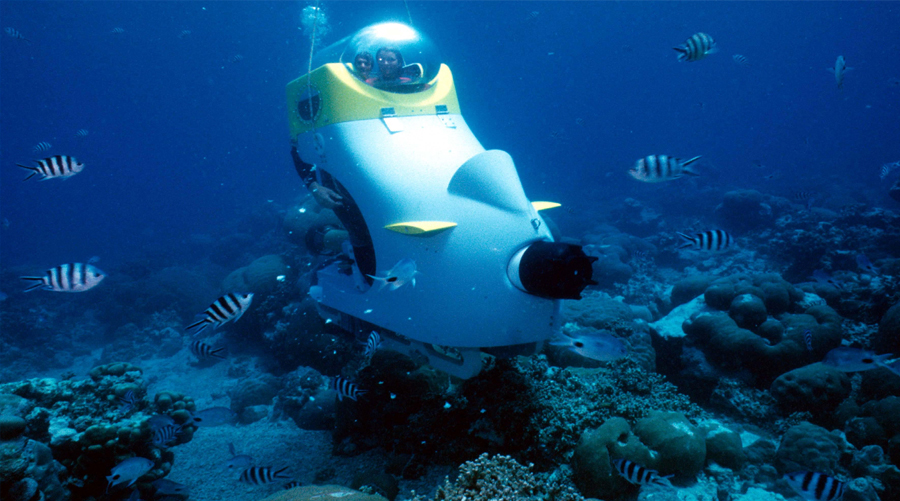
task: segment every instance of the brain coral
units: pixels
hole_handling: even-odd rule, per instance
[[[802,293],[775,274],[753,276],[737,275],[717,280],[705,290],[704,296],[708,305],[721,311],[696,314],[682,324],[682,328],[689,338],[689,342],[699,347],[717,367],[728,371],[747,370],[757,377],[757,383],[762,387],[770,385],[773,380],[786,371],[821,360],[828,351],[840,344],[842,318],[827,305],[820,304],[805,308],[801,305]],[[811,335],[812,351],[806,345],[806,331]]]

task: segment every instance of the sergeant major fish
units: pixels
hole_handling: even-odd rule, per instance
[[[818,472],[800,471],[791,473],[785,474],[783,478],[801,497],[809,501],[833,501],[841,498],[844,490],[844,483],[830,476]]]
[[[356,401],[358,397],[365,393],[365,390],[359,390],[356,384],[340,376],[336,376],[331,381],[330,387],[337,392],[338,401],[342,401],[344,397],[351,399]]]
[[[225,359],[225,356],[221,354],[225,349],[224,347],[218,348],[214,348],[208,344],[199,340],[195,340],[190,345],[190,352],[199,360],[203,360],[212,358]]]
[[[111,475],[107,476],[108,483],[107,492],[112,487],[128,482],[126,487],[130,487],[135,481],[149,471],[154,465],[153,461],[140,457],[132,457],[123,461],[111,469]]]
[[[25,37],[17,30],[11,27],[8,27],[3,30],[7,35],[15,39],[24,41],[31,45],[31,41]]]
[[[276,470],[272,467],[250,467],[242,472],[239,480],[242,482],[249,483],[256,485],[260,485],[270,483],[280,479],[284,479],[288,480],[292,478],[284,472],[289,468],[286,467]]]
[[[673,487],[669,480],[670,475],[663,477],[659,476],[658,472],[647,468],[630,460],[622,459],[615,459],[613,464],[617,472],[630,483],[637,485],[647,485],[652,484]]]
[[[829,68],[826,70],[830,73],[833,73],[837,84],[838,88],[842,90],[843,88],[844,77],[847,71],[851,70],[852,68],[846,66],[846,62],[843,56],[839,55],[836,60],[835,64],[833,68]]]
[[[685,61],[692,62],[700,60],[704,58],[708,55],[717,52],[716,44],[712,37],[706,33],[699,32],[689,37],[682,45],[672,48],[678,52],[678,61]]]
[[[44,276],[22,276],[21,279],[34,282],[25,292],[31,291],[40,288],[56,292],[84,292],[98,285],[106,276],[102,271],[92,265],[80,263],[69,263],[60,265],[47,270]]]
[[[187,327],[186,330],[198,329],[193,334],[198,334],[211,325],[214,329],[221,326],[230,321],[236,322],[246,311],[249,307],[253,298],[253,293],[228,293],[214,301],[202,314],[198,315],[203,318]]]
[[[639,181],[651,183],[656,183],[668,181],[680,178],[684,175],[697,176],[699,175],[687,167],[690,164],[702,157],[697,156],[685,161],[681,161],[681,159],[664,155],[652,155],[639,159],[635,164],[628,172],[633,178]]]
[[[51,179],[67,179],[81,172],[84,168],[85,164],[79,162],[73,157],[65,155],[58,155],[34,161],[38,164],[34,166],[28,166],[16,163],[16,165],[32,172],[22,181],[25,181],[36,175],[40,176],[40,181]]]
[[[416,268],[416,262],[408,258],[403,258],[388,271],[384,277],[380,277],[371,275],[366,275],[380,284],[379,290],[390,284],[390,291],[398,289],[407,283],[411,283],[415,288],[415,276],[418,272]]]
[[[734,241],[733,237],[725,230],[708,230],[704,232],[693,235],[689,235],[678,232],[678,236],[682,238],[683,242],[679,249],[691,248],[692,250],[711,251],[721,251],[729,248],[733,245]]]

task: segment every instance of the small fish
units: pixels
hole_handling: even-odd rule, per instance
[[[156,489],[156,496],[174,495],[181,496],[189,496],[189,486],[182,484],[163,478],[155,480],[151,483]]]
[[[843,90],[843,85],[844,77],[846,72],[851,70],[852,68],[846,66],[846,62],[843,56],[839,55],[836,60],[835,64],[833,68],[829,68],[826,70],[830,73],[833,73],[839,90]]]
[[[190,344],[190,352],[199,360],[214,358],[216,358],[224,360],[226,358],[221,352],[226,349],[224,347],[218,348],[214,348],[210,345],[202,341],[196,340]]]
[[[358,397],[367,392],[363,390],[359,390],[356,384],[340,376],[332,378],[330,387],[337,392],[338,400],[342,401],[344,397],[351,399],[356,401]]]
[[[45,152],[51,149],[52,145],[48,142],[44,141],[37,143],[32,149],[32,153],[40,153]]]
[[[22,180],[25,181],[36,175],[40,176],[40,181],[51,179],[66,179],[80,173],[84,169],[85,164],[79,162],[73,157],[65,155],[57,155],[36,161],[37,166],[28,166],[20,164],[15,165],[32,172],[32,173]]]
[[[188,326],[186,330],[198,329],[193,334],[198,334],[204,330],[211,324],[214,329],[221,326],[230,321],[236,322],[245,312],[249,307],[252,301],[253,293],[229,293],[219,298],[206,309],[205,312],[199,315],[202,319]]]
[[[382,342],[381,337],[378,332],[373,330],[369,335],[365,346],[364,357],[367,360],[371,360],[375,353],[380,347]]]
[[[415,261],[408,258],[403,258],[392,268],[388,271],[385,277],[379,277],[371,275],[366,275],[380,283],[379,290],[383,289],[385,285],[390,285],[390,291],[396,290],[407,283],[411,283],[415,288],[415,275],[418,273]]]
[[[615,459],[613,464],[617,472],[626,480],[630,483],[637,485],[647,485],[652,484],[673,487],[669,480],[672,475],[661,477],[657,471],[649,469],[632,461],[624,459]]]
[[[554,340],[549,343],[550,345],[564,347],[571,351],[584,357],[599,361],[609,361],[617,359],[627,355],[627,349],[622,341],[608,330],[602,330],[595,332],[585,332],[579,335],[563,335]]]
[[[750,64],[748,58],[740,54],[733,54],[732,58],[734,62],[741,66],[747,66]]]
[[[579,126],[584,126],[585,122],[585,120],[584,119],[579,117],[575,119],[575,124]]]
[[[776,171],[764,176],[763,175],[763,179],[768,180],[772,180],[780,178],[781,175],[779,171]]]
[[[725,230],[709,230],[692,235],[688,235],[683,233],[676,233],[683,239],[683,243],[679,247],[679,249],[691,248],[692,250],[709,251],[721,251],[730,248],[734,243],[733,237]]]
[[[303,485],[300,481],[295,480],[291,480],[293,481],[288,482],[283,485],[283,489],[286,490],[292,489],[296,487],[299,487]]]
[[[158,447],[166,448],[170,442],[177,439],[181,431],[182,427],[181,425],[171,424],[167,424],[153,430],[152,435],[152,444]]]
[[[225,425],[234,424],[237,418],[237,414],[227,407],[212,407],[193,413],[191,422],[198,427],[213,427]]]
[[[840,290],[843,290],[843,287],[840,282],[832,278],[828,273],[820,269],[818,269],[813,272],[812,278],[818,283],[825,285],[830,285]]]
[[[164,426],[169,425],[175,425],[175,422],[173,418],[167,415],[161,414],[157,414],[150,417],[147,421],[148,425],[152,432]]]
[[[125,31],[123,28],[119,27],[114,27],[110,32],[111,34],[120,35],[124,33]]]
[[[689,38],[681,45],[672,49],[679,51],[678,61],[685,61],[692,62],[700,60],[704,58],[708,55],[717,52],[716,44],[712,37],[705,33],[700,32],[693,35]]]
[[[110,488],[121,484],[127,482],[127,488],[134,484],[136,480],[153,468],[154,464],[151,460],[140,457],[133,457],[123,461],[111,469],[111,475],[107,476],[108,483],[107,492]]]
[[[180,34],[178,36],[179,39],[182,39],[190,35],[192,31],[188,30],[182,30]]]
[[[244,469],[250,466],[253,462],[252,457],[246,454],[238,455],[234,447],[233,443],[228,443],[229,451],[232,456],[225,464],[226,468],[230,470]]]
[[[86,129],[80,129],[75,133],[75,137],[81,139],[79,138],[84,138],[88,136],[90,132]]]
[[[816,197],[816,192],[808,190],[801,190],[794,192],[793,197],[795,201],[802,202],[806,202]]]
[[[125,414],[135,407],[138,401],[137,397],[135,396],[134,391],[130,390],[123,396],[118,398],[120,405],[119,414]]]
[[[698,176],[698,174],[688,168],[687,166],[702,157],[697,156],[685,161],[681,161],[681,159],[664,155],[652,155],[639,159],[635,164],[628,172],[633,178],[639,181],[651,183],[655,183],[669,181],[681,178],[683,175]]]
[[[804,339],[807,350],[811,352],[813,351],[813,346],[812,342],[813,340],[812,336],[812,332],[810,329],[806,329],[803,334]]]
[[[876,275],[878,274],[878,270],[868,258],[865,254],[860,253],[856,257],[856,262],[858,267],[862,270],[871,274]]]
[[[809,501],[833,501],[841,498],[844,490],[844,483],[830,476],[818,472],[800,471],[791,473],[785,474],[783,478],[801,497]]]
[[[20,277],[21,279],[36,282],[24,291],[28,292],[39,288],[56,292],[84,292],[98,285],[106,276],[102,271],[92,265],[80,263],[73,263],[69,264],[63,264],[47,270],[44,276],[39,277],[31,276]]]
[[[239,54],[235,54],[230,60],[231,63],[235,63],[239,62],[243,60],[243,56]]]
[[[241,482],[250,483],[256,485],[260,485],[270,483],[280,479],[290,479],[290,477],[284,473],[288,468],[287,466],[277,470],[271,467],[250,467],[242,472],[240,479]]]
[[[8,27],[3,30],[7,35],[17,40],[25,41],[31,45],[31,41],[25,37],[17,30],[11,27]]]
[[[891,358],[892,354],[876,355],[873,351],[850,347],[842,346],[829,351],[822,363],[834,367],[843,372],[859,372],[875,369],[884,365],[886,360]]]

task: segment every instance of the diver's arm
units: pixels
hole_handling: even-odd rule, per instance
[[[342,204],[343,197],[333,190],[329,188],[322,186],[314,180],[308,187],[314,198],[322,207],[329,209],[334,209]]]

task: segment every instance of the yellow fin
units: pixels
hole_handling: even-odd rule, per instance
[[[433,233],[457,226],[458,223],[441,221],[412,221],[393,224],[385,226],[385,228],[399,233],[411,235],[420,235],[428,233]]]
[[[562,206],[560,204],[555,202],[541,201],[531,202],[531,203],[535,210],[539,211],[541,210],[554,208]]]

